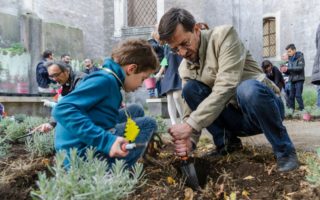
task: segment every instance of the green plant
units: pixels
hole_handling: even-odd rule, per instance
[[[168,129],[167,125],[164,119],[160,116],[156,116],[155,120],[156,118],[157,128],[158,126],[157,131],[157,133],[167,133],[167,129]]]
[[[16,54],[20,55],[26,51],[26,50],[22,44],[20,43],[14,43],[12,44],[11,45],[11,46],[7,48],[0,48],[0,52],[1,50],[4,55],[6,55],[9,51],[11,54],[12,55],[16,55]]]
[[[319,186],[320,184],[320,148],[317,149],[317,154],[316,159],[312,157],[307,158],[307,162],[309,170],[307,177],[306,175],[307,180],[316,186]]]
[[[0,135],[0,159],[7,155],[8,151],[8,150],[11,146],[11,145],[7,143],[7,141],[6,137],[1,137]]]
[[[40,134],[42,133],[37,133],[37,132],[32,135],[32,137],[28,137],[25,142],[26,146],[26,150],[31,153],[32,156],[37,156],[35,157],[42,156],[46,156],[52,154],[54,151],[54,135],[52,130],[50,133]]]
[[[313,108],[311,112],[311,115],[315,117],[320,117],[320,108],[318,107],[314,108]]]
[[[34,117],[35,116],[31,117],[26,117],[23,122],[24,123],[27,130],[28,131],[29,131],[40,125],[49,121],[47,118],[38,117]]]
[[[8,117],[4,117],[6,118],[1,119],[0,124],[0,134],[4,134],[5,132],[5,131],[10,124],[14,122],[14,120]]]
[[[22,123],[26,118],[27,116],[24,114],[18,114],[14,116],[15,121],[19,122],[17,123]]]
[[[303,91],[302,98],[303,96],[304,105],[305,107],[309,106],[311,107],[315,106],[317,99],[317,94],[315,88],[311,86],[306,86]],[[298,107],[297,105],[296,107]]]
[[[56,164],[50,169],[54,174],[54,176],[50,178],[44,173],[39,174],[39,181],[37,181],[38,191],[33,190],[30,195],[35,199],[45,199],[49,200],[54,199],[94,199],[92,200],[101,199],[119,199],[125,197],[132,193],[139,182],[144,176],[142,164],[135,164],[130,171],[126,166],[122,160],[117,160],[110,169],[106,160],[100,160],[94,156],[95,151],[91,149],[87,150],[86,155],[87,159],[83,159],[77,156],[77,150],[72,149],[69,158],[67,157],[65,152],[59,152],[56,156]],[[70,160],[70,167],[66,171],[63,165],[65,158]]]
[[[9,140],[14,141],[19,137],[24,135],[27,132],[26,129],[27,128],[25,123],[19,123],[15,121],[9,125],[5,131],[6,135],[6,136]]]

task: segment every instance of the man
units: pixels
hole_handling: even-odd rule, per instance
[[[292,170],[298,167],[298,162],[295,149],[282,122],[284,115],[284,109],[279,90],[265,75],[246,49],[232,26],[222,26],[209,30],[201,31],[194,18],[186,9],[172,8],[160,19],[159,30],[160,40],[167,42],[171,47],[173,51],[184,58],[179,68],[179,72],[184,84],[182,93],[185,103],[184,123],[171,126],[168,132],[173,136],[177,155],[184,156],[195,146],[191,139],[192,135],[199,135],[202,128],[207,128],[212,135],[217,149],[217,154],[224,155],[241,148],[241,141],[237,136],[249,136],[263,132],[271,144],[277,160],[278,170],[282,172]]]
[[[71,59],[70,55],[68,54],[65,54],[61,55],[61,61],[69,65],[70,65]]]
[[[50,80],[48,76],[48,72],[46,67],[45,64],[46,62],[54,60],[53,59],[53,54],[51,50],[47,50],[43,52],[42,59],[37,65],[36,68],[36,78],[38,85],[38,91],[41,93],[50,93],[53,91],[49,88],[49,84],[51,83],[54,83],[54,81]]]
[[[61,62],[51,62],[47,63],[48,75],[50,79],[55,81],[60,84],[62,89],[61,92],[61,97],[62,97],[68,94],[75,89],[75,88],[81,81],[86,75],[85,73],[79,72],[74,73],[71,69],[71,67],[65,63],[60,61]],[[56,121],[52,118],[51,117],[50,123],[45,123],[35,128],[41,132],[48,132],[53,129],[56,125]],[[56,103],[46,100],[44,100],[44,105],[52,107],[54,107]]]
[[[262,63],[262,68],[267,77],[277,85],[280,90],[280,91],[284,88],[285,84],[284,79],[282,75],[282,74],[277,67],[273,66],[273,64],[268,60],[264,60]]]
[[[317,50],[316,55],[314,61],[313,69],[312,74],[311,83],[317,85],[317,105],[320,109],[320,24],[319,24],[317,29],[316,36],[316,41],[315,39],[316,47]]]
[[[304,109],[304,105],[302,97],[303,87],[304,82],[305,78],[304,70],[305,64],[303,53],[301,52],[296,51],[296,48],[294,44],[289,44],[286,48],[288,56],[289,56],[288,62],[288,66],[280,67],[280,71],[288,75],[289,76],[289,80],[291,84],[290,89],[289,104],[289,108],[293,110],[295,110],[295,99],[297,100],[299,107],[300,112]]]
[[[84,62],[85,68],[84,73],[89,74],[95,71],[99,71],[100,69],[98,67],[94,66],[92,59],[91,59],[88,58],[84,60]]]

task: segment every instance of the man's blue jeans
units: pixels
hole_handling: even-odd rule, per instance
[[[295,82],[291,82],[290,94],[289,99],[289,108],[293,109],[294,111],[295,107],[295,98],[297,101],[299,106],[299,110],[303,110],[304,109],[304,105],[302,97],[303,87],[304,81],[299,81]]]
[[[240,83],[240,84],[236,89],[236,97],[240,108],[236,108],[232,105],[228,104],[219,116],[207,129],[213,136],[214,142],[217,148],[221,148],[225,145],[240,142],[238,136],[242,137],[255,135],[263,132],[270,143],[277,158],[286,157],[292,154],[295,154],[295,149],[293,144],[290,139],[286,129],[282,122],[284,118],[284,108],[283,103],[280,97],[276,96],[272,90],[262,83],[256,80],[247,80]],[[187,103],[192,110],[196,110],[197,106],[212,93],[212,89],[206,85],[196,80],[189,80],[184,87],[182,93]]]
[[[134,105],[131,105],[126,108],[129,114],[139,127],[140,128],[140,132],[134,142],[137,143],[148,143],[152,137],[153,133],[157,131],[157,125],[155,119],[154,119],[150,117],[145,117],[144,115],[144,111],[142,107],[136,104],[132,104]],[[135,149],[129,150],[129,153],[124,159],[129,167],[133,165],[143,154],[146,149],[146,147],[140,147]],[[123,109],[122,108],[119,112],[118,123],[115,128],[116,129],[115,134],[115,135],[124,137],[125,127],[127,119],[127,117]],[[112,159],[108,159],[109,163],[115,162],[114,161],[114,159],[110,158]]]

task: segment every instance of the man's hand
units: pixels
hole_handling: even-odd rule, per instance
[[[182,140],[176,140],[174,141],[175,147],[175,151],[177,155],[181,157],[186,156],[192,151],[192,143],[190,137]]]
[[[52,130],[53,128],[53,126],[49,123],[46,123],[42,124],[37,127],[33,129],[33,133],[34,131],[45,132],[46,133]]]
[[[127,151],[125,151],[121,150],[121,146],[123,143],[127,143],[129,142],[122,137],[117,137],[110,150],[109,155],[111,157],[123,157],[127,156],[129,152]]]
[[[190,125],[186,123],[181,123],[183,124],[177,124],[172,126],[167,130],[174,139],[175,140],[181,140],[185,139],[190,138],[191,135],[193,131],[193,129]]]

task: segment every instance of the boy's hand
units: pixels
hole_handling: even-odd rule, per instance
[[[46,133],[52,130],[53,128],[53,126],[49,123],[46,123],[42,124],[35,128],[34,131],[45,132]]]
[[[111,157],[123,157],[127,156],[129,152],[127,151],[125,151],[121,150],[121,145],[124,143],[128,143],[128,141],[127,141],[122,137],[117,137],[110,150],[109,155]]]

